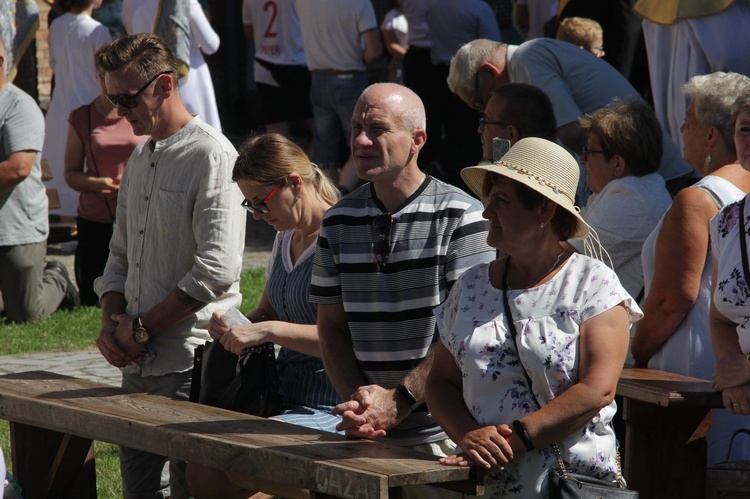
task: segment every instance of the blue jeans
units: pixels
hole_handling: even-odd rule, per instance
[[[310,99],[313,109],[314,160],[319,166],[335,165],[340,166],[343,162],[340,157],[342,135],[348,141],[351,135],[351,120],[356,103],[359,97],[368,84],[367,74],[363,71],[350,74],[337,74],[317,73],[313,72],[310,93]]]
[[[185,461],[170,460],[166,457],[130,448],[120,447],[120,466],[123,485],[123,499],[160,499],[164,498],[187,499],[189,495],[185,478]],[[122,388],[132,392],[141,392],[166,396],[171,398],[188,400],[193,369],[185,372],[174,373],[163,376],[142,376],[135,374],[123,374]]]

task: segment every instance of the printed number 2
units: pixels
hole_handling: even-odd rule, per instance
[[[276,2],[272,0],[268,0],[264,5],[263,9],[264,11],[271,10],[271,16],[265,32],[264,34],[264,38],[273,38],[277,37],[277,32],[272,29],[276,20],[278,9]]]

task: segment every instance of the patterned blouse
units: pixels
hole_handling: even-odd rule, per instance
[[[750,319],[750,290],[743,268],[740,243],[739,224],[741,219],[746,226],[746,241],[750,227],[748,221],[748,211],[750,211],[750,203],[746,203],[744,215],[740,216],[740,201],[728,205],[723,209],[711,220],[710,233],[713,254],[717,262],[716,275],[716,282],[713,298],[714,304],[719,312],[735,323],[741,349],[743,353],[750,353],[750,327],[748,323]]]
[[[537,401],[546,404],[578,381],[578,342],[581,323],[620,304],[625,305],[632,323],[642,317],[640,310],[622,286],[614,272],[601,262],[575,253],[551,280],[534,288],[508,291],[508,298],[522,351],[520,357],[507,326],[501,291],[490,283],[489,264],[478,265],[469,270],[458,280],[446,302],[435,310],[442,341],[455,358],[463,377],[464,403],[481,426],[508,424],[538,410]],[[558,446],[571,471],[614,480],[616,445],[611,421],[617,405],[613,402],[601,410],[579,433],[561,442]],[[548,469],[556,467],[554,454],[549,446],[521,454],[501,471],[491,472],[486,480],[486,495],[493,497],[534,498],[547,496],[546,476]],[[532,380],[535,398],[530,395],[520,359]]]

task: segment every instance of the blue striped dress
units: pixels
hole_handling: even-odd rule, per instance
[[[331,415],[330,411],[340,400],[325,372],[320,358],[300,353],[288,348],[281,347],[277,360],[280,377],[280,391],[282,398],[282,414],[274,417],[293,424],[333,432],[341,418]],[[270,302],[281,321],[300,324],[315,324],[317,317],[317,305],[309,302],[309,291],[315,248],[315,243],[311,244],[298,259],[296,264],[292,264],[290,250],[293,230],[277,233],[267,272],[267,294]]]

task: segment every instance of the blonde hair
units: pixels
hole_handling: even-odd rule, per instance
[[[556,39],[574,44],[588,50],[594,46],[597,41],[602,39],[603,35],[603,30],[601,26],[598,22],[591,19],[579,17],[570,17],[564,19],[560,24],[556,34]]]
[[[297,173],[306,183],[310,184],[326,203],[333,205],[338,201],[340,194],[337,188],[327,176],[313,163],[309,159],[305,152],[292,141],[277,133],[266,133],[249,137],[240,147],[238,157],[233,168],[232,177],[233,181],[246,180],[263,184],[277,184],[285,180],[290,173]]]

